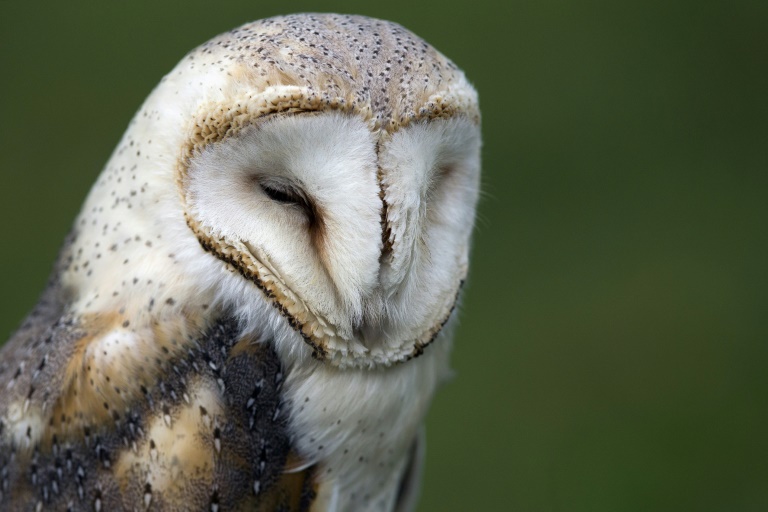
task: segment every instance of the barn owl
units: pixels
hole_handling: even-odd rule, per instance
[[[84,203],[38,305],[3,348],[0,366],[0,510],[226,510],[398,511],[414,509],[422,463],[424,417],[435,390],[448,373],[454,309],[467,273],[469,246],[479,186],[480,137],[478,97],[460,69],[424,41],[397,24],[358,16],[303,14],[256,21],[219,36],[188,54],[154,90],[137,113]]]

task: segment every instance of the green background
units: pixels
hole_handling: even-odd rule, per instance
[[[297,0],[280,9],[279,2],[156,2],[48,3],[0,1],[0,215],[3,237],[0,258],[0,334],[9,335],[37,299],[60,244],[90,186],[143,98],[188,50],[216,34],[253,19],[303,10],[355,12],[396,20],[428,40],[462,67],[480,91],[484,136],[484,191],[475,239],[473,267],[453,357],[457,378],[441,391],[428,418],[428,458],[420,511],[512,510],[529,511],[768,510],[768,271],[768,2],[638,1],[633,3],[528,1],[499,3],[445,1],[315,2]]]

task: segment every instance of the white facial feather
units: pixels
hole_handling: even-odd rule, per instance
[[[378,261],[381,251],[380,210],[379,188],[376,179],[375,143],[371,132],[361,120],[337,113],[330,113],[319,116],[293,116],[283,119],[268,118],[265,123],[257,124],[237,138],[208,149],[194,161],[188,172],[190,212],[195,218],[212,227],[218,235],[243,240],[289,289],[294,290],[315,314],[329,320],[345,337],[353,337],[353,327],[362,320],[364,302],[373,292],[378,282]],[[299,205],[278,203],[260,189],[260,182],[289,188],[310,200],[315,212],[309,212]],[[313,221],[323,225],[310,226]]]
[[[441,301],[448,300],[466,271],[468,263],[468,242],[473,223],[478,191],[480,138],[477,127],[465,119],[455,119],[420,123],[398,131],[380,153],[381,166],[387,170],[382,179],[382,184],[389,207],[387,213],[393,236],[392,252],[382,266],[382,285],[387,297],[388,317],[395,319],[393,325],[410,323],[428,326],[440,314]]]
[[[292,291],[305,307],[343,338],[355,339],[370,349],[419,337],[424,329],[437,324],[455,299],[457,287],[466,272],[469,239],[477,193],[479,139],[476,125],[463,119],[418,123],[399,132],[379,146],[366,123],[345,114],[331,112],[320,115],[294,115],[283,118],[270,117],[264,122],[255,124],[238,136],[207,148],[193,160],[187,172],[188,207],[191,217],[209,228],[214,237],[240,241],[282,286]],[[382,256],[382,202],[376,174],[382,169],[388,220],[392,226],[392,252]],[[307,204],[284,204],[271,199],[261,186],[285,188]]]

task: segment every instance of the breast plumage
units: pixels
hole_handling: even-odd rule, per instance
[[[0,372],[0,507],[4,510],[410,510],[414,506],[420,473],[422,424],[434,391],[447,374],[454,310],[467,272],[470,240],[479,186],[480,137],[477,95],[458,67],[422,40],[394,23],[357,16],[303,14],[261,20],[222,34],[188,54],[163,80],[140,108],[89,195],[65,243],[41,302],[2,349]]]

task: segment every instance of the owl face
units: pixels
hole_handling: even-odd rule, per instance
[[[88,199],[76,226],[78,238],[71,248],[73,264],[63,273],[67,288],[74,290],[76,309],[85,314],[117,310],[152,321],[165,315],[194,319],[192,329],[203,327],[212,310],[235,310],[245,326],[262,334],[267,323],[280,347],[301,358],[309,355],[338,367],[372,367],[405,361],[421,353],[449,318],[467,270],[468,249],[478,191],[480,141],[477,96],[459,69],[434,49],[398,25],[368,18],[330,15],[305,15],[261,20],[219,36],[189,54],[160,84],[143,105]],[[113,272],[122,265],[133,272],[130,281]]]
[[[283,314],[322,359],[389,363],[416,355],[439,331],[451,312],[467,268],[468,242],[477,194],[479,139],[477,126],[465,117],[424,119],[391,134],[373,130],[368,122],[353,114],[331,110],[323,112],[284,113],[257,119],[236,136],[208,146],[190,160],[182,182],[190,225],[206,249],[231,265],[244,278],[252,281]]]

